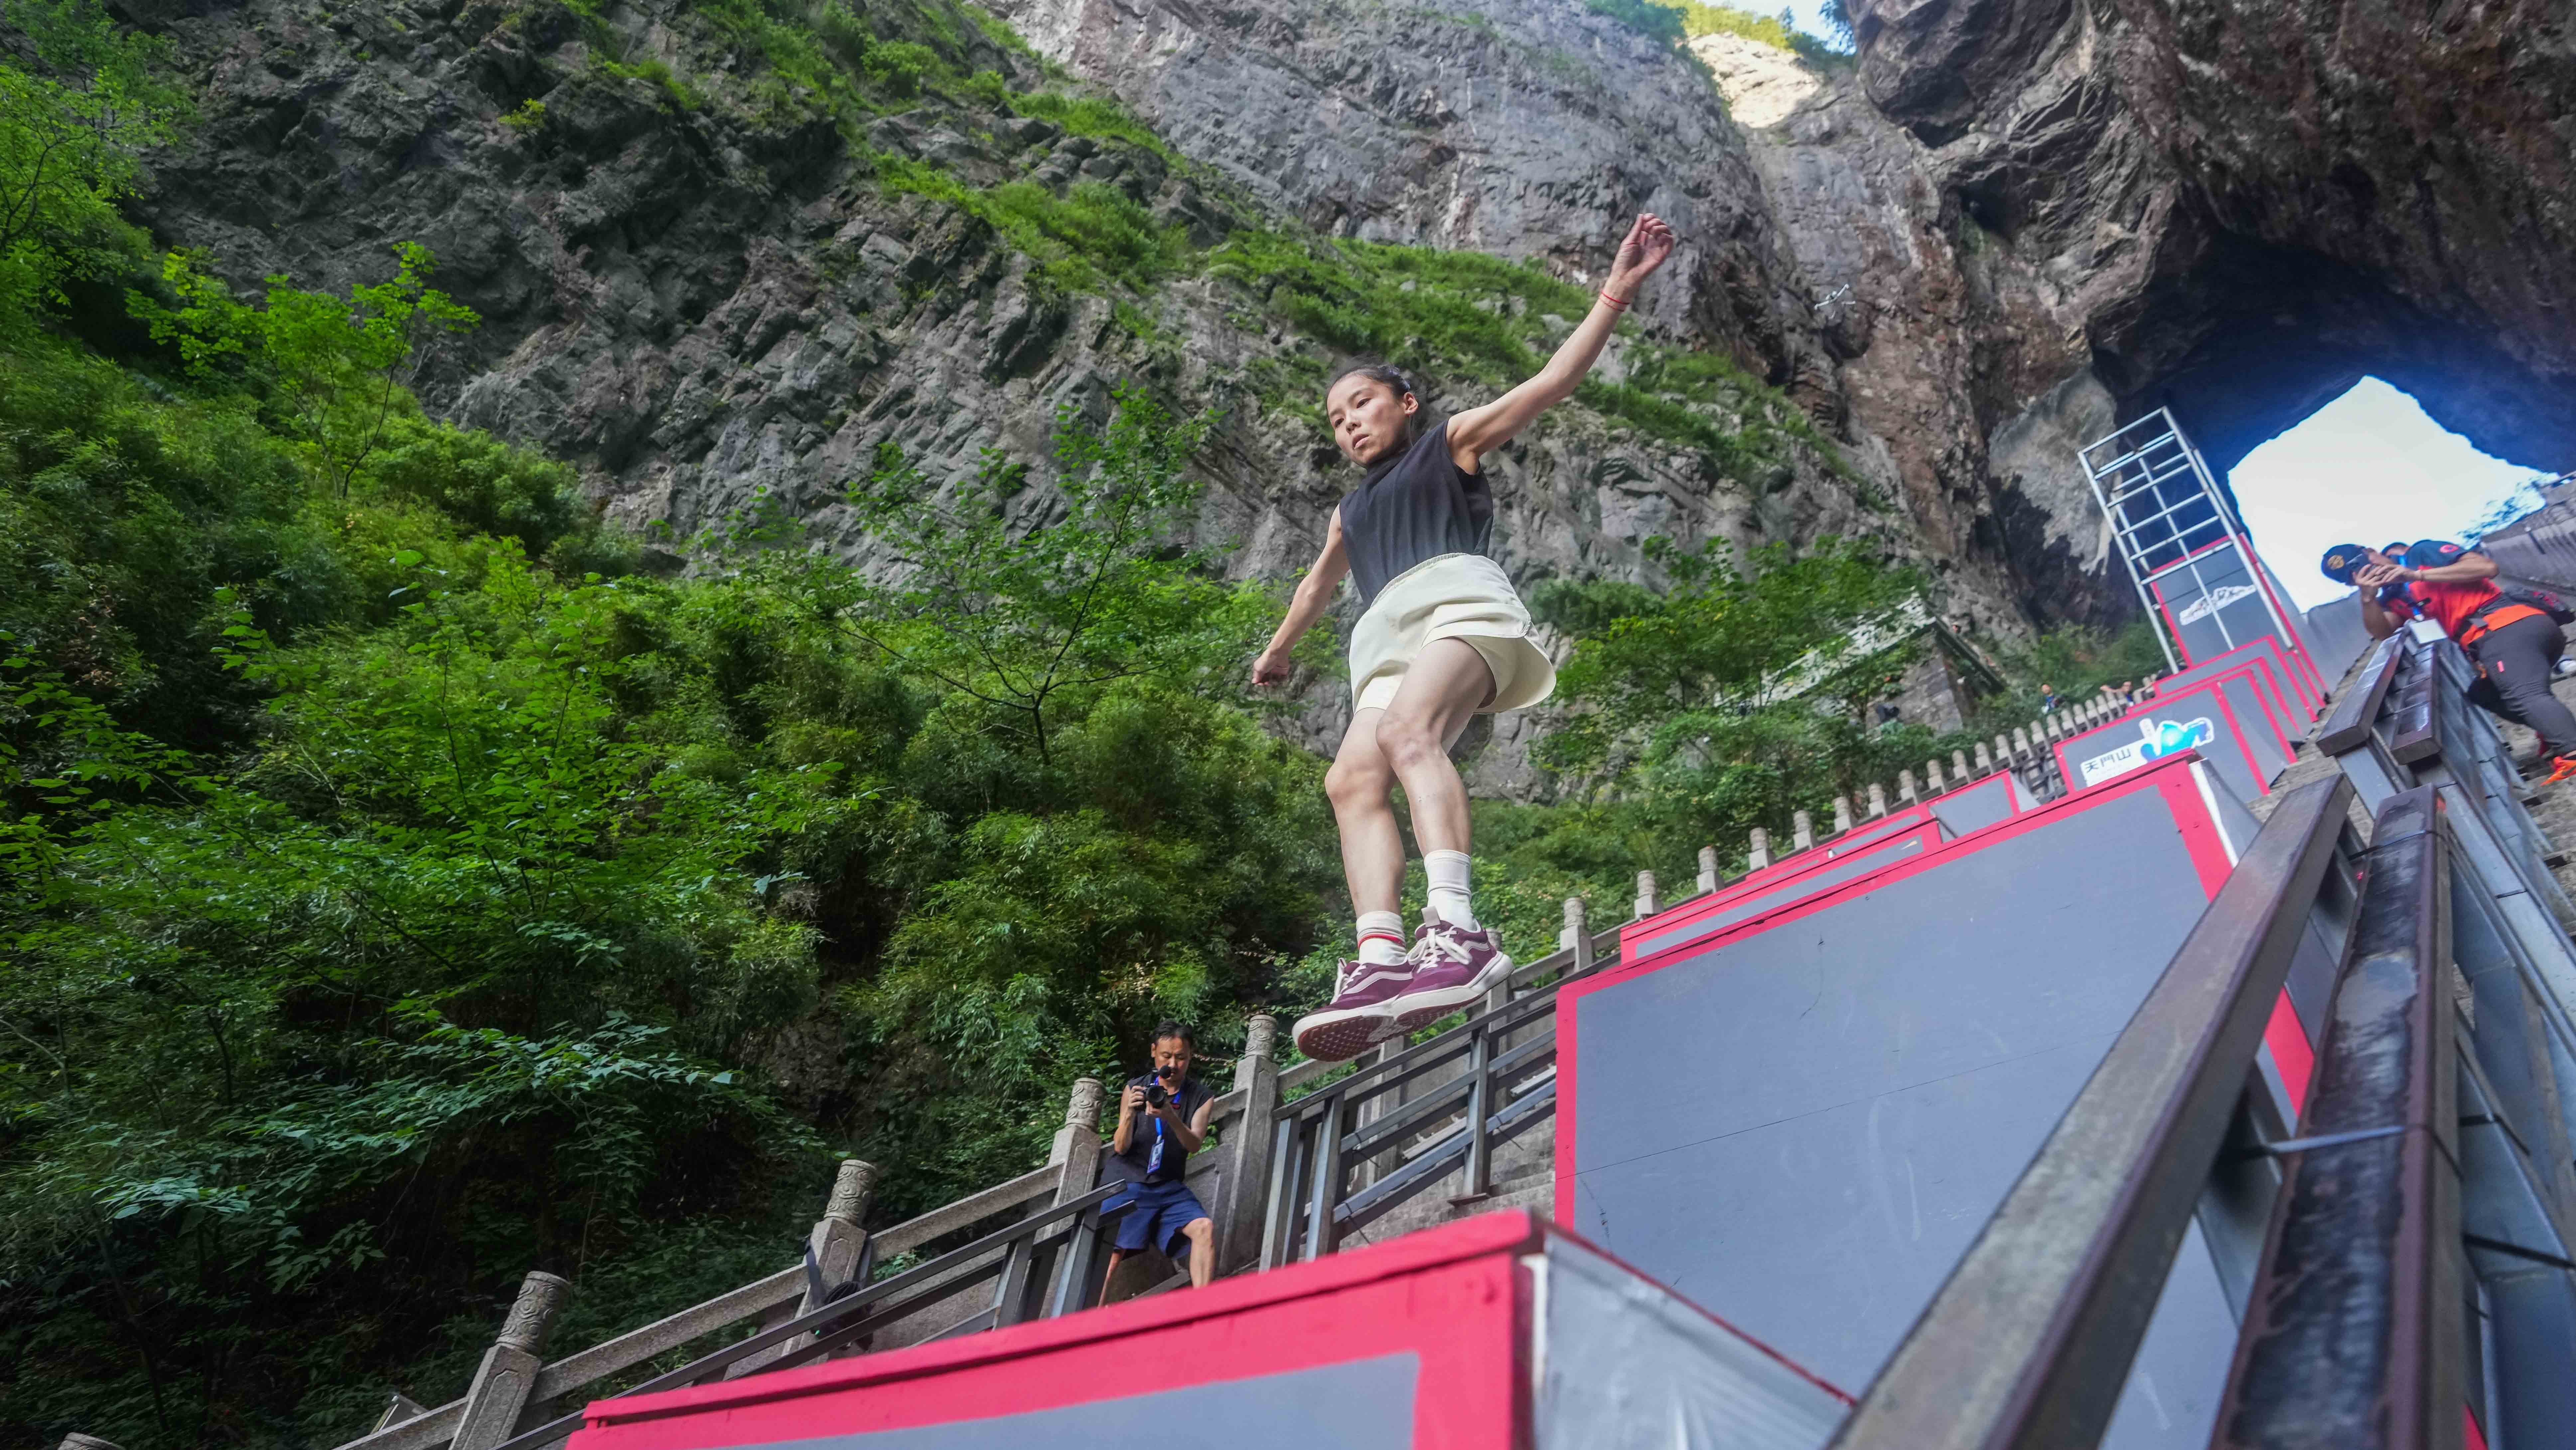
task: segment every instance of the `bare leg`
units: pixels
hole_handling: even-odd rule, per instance
[[[1108,1290],[1123,1259],[1125,1251],[1113,1247],[1109,1254],[1107,1267],[1096,1303],[1100,1305],[1106,1305]]]
[[[1187,1225],[1183,1232],[1189,1244],[1187,1267],[1193,1288],[1205,1288],[1212,1278],[1214,1262],[1212,1227],[1212,1220],[1200,1217]]]
[[[1379,748],[1378,737],[1383,710],[1370,709],[1357,712],[1325,777],[1328,796],[1337,819],[1348,887],[1356,912],[1398,912],[1405,858],[1403,844],[1390,799],[1396,777]]]
[[[1466,791],[1447,750],[1496,688],[1492,672],[1475,648],[1458,639],[1441,639],[1429,644],[1407,669],[1397,695],[1374,729],[1378,752],[1405,789],[1417,845],[1424,851],[1469,851],[1470,834]],[[1346,861],[1350,850],[1348,825],[1344,829]]]

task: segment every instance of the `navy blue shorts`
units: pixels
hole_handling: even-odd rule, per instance
[[[1210,1215],[1182,1181],[1159,1185],[1129,1184],[1126,1190],[1105,1202],[1104,1208],[1128,1207],[1113,1225],[1113,1247],[1133,1253],[1155,1245],[1176,1262],[1185,1259],[1189,1245],[1182,1232],[1191,1223]]]

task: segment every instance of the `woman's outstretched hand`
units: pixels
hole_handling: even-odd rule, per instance
[[[1677,240],[1669,225],[1652,213],[1640,213],[1616,252],[1607,281],[1607,289],[1614,297],[1624,300],[1632,298],[1638,285],[1670,258]]]

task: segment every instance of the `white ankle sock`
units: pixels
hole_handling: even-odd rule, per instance
[[[1407,944],[1402,931],[1402,921],[1399,913],[1391,911],[1360,912],[1357,922],[1359,952],[1358,960],[1373,965],[1396,965],[1406,960]]]
[[[1429,905],[1443,921],[1466,930],[1476,930],[1479,925],[1470,906],[1470,883],[1471,861],[1466,852],[1440,850],[1425,852],[1424,860],[1429,886]]]

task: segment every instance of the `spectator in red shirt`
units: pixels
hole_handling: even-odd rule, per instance
[[[2365,630],[2374,638],[2387,638],[2406,620],[2426,617],[2438,623],[2476,665],[2479,677],[2468,693],[2473,703],[2535,730],[2552,765],[2549,785],[2576,775],[2576,715],[2549,690],[2555,665],[2567,646],[2563,631],[2545,611],[2508,595],[2493,582],[2498,568],[2490,558],[2451,541],[2427,539],[2407,546],[2401,554],[2344,544],[2328,551],[2320,567],[2326,576],[2356,587]]]

